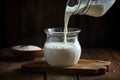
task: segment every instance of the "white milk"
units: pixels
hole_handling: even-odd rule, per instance
[[[54,66],[69,66],[73,65],[77,63],[80,57],[81,53],[81,48],[79,42],[75,41],[75,43],[73,43],[67,42],[67,38],[68,26],[68,22],[70,18],[70,17],[73,13],[76,8],[76,6],[72,7],[67,6],[66,9],[64,19],[64,42],[51,42],[47,43],[47,41],[44,46],[44,55],[48,64]]]
[[[103,2],[98,2],[100,3],[99,5],[95,3],[92,4],[86,8],[85,4],[76,5],[72,7],[68,6],[66,6],[64,20],[64,42],[51,42],[47,43],[47,41],[44,46],[44,55],[48,64],[54,66],[68,66],[73,65],[77,63],[81,55],[81,48],[79,42],[72,43],[68,42],[67,41],[68,24],[68,23],[71,16],[72,15],[77,14],[81,14],[79,15],[83,14],[92,16],[97,17],[98,17],[104,14],[108,8],[106,8],[109,7],[111,6],[113,2],[112,1],[110,6],[109,5],[106,7],[106,6],[107,2],[106,4],[102,4],[108,0],[103,0]],[[93,1],[95,0],[91,0]]]
[[[64,22],[64,42],[66,45],[67,41],[67,36],[66,35],[68,31],[68,23],[71,16],[75,10],[77,6],[71,7],[67,6],[65,11]]]
[[[53,66],[68,66],[73,65],[77,63],[81,54],[81,49],[79,43],[74,43],[76,44],[71,43],[67,43],[67,45],[63,43],[53,42],[51,43],[46,43],[44,47],[44,53],[46,54],[44,54],[46,57],[46,59],[48,63],[49,64]]]

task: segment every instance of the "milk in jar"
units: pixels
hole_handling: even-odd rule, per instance
[[[57,66],[61,67],[66,66],[71,66],[75,64],[77,64],[78,60],[79,61],[81,54],[81,48],[80,44],[78,40],[78,34],[80,31],[80,29],[76,28],[68,28],[68,23],[70,18],[73,13],[73,12],[76,8],[75,7],[73,8],[68,6],[68,8],[67,6],[65,10],[64,23],[64,28],[49,28],[45,30],[45,32],[47,36],[47,37],[44,47],[44,55],[48,64],[52,66]]]
[[[78,33],[81,31],[77,28],[68,28],[68,31],[66,37],[66,43],[64,43],[64,29],[62,28],[48,28],[50,29],[46,29],[45,32],[47,34],[47,38],[44,46],[44,55],[46,60],[49,65],[54,66],[64,67],[67,66],[71,66],[75,64],[77,64],[77,62],[78,62],[81,55],[81,48],[80,44],[78,40]]]
[[[51,42],[53,43],[46,43],[45,46],[45,53],[46,59],[48,63],[49,64],[53,66],[69,66],[73,65],[77,63],[81,54],[80,51],[81,53],[81,47],[80,49],[79,43],[67,43],[67,45],[61,42],[62,43],[55,42]]]

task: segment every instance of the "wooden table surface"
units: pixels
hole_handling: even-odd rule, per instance
[[[119,49],[103,48],[92,48],[90,49],[82,49],[82,53],[81,58],[84,59],[95,59],[108,60],[112,62],[111,66],[110,67],[110,71],[103,75],[88,76],[84,76],[77,74],[72,75],[68,74],[56,73],[42,73],[40,72],[36,73],[24,72],[20,70],[22,64],[28,61],[21,61],[14,59],[16,58],[12,56],[14,55],[9,55],[10,54],[11,54],[9,50],[10,49],[1,49],[0,52],[0,80],[120,80],[120,51]],[[7,54],[8,55],[10,56],[8,58]],[[37,60],[36,58],[35,60]]]

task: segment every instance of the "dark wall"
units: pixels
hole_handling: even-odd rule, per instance
[[[67,0],[3,0],[1,3],[1,18],[0,37],[0,47],[9,47],[13,45],[20,44],[32,44],[37,45],[41,47],[43,47],[45,40],[46,37],[44,31],[42,31],[46,28],[51,27],[63,27],[64,23],[64,13],[65,5]],[[96,18],[84,15],[76,15],[72,16],[69,23],[69,27],[77,27],[83,30],[81,32],[79,35],[79,40],[81,44],[82,47],[119,47],[120,41],[119,37],[120,31],[119,32],[120,22],[120,16],[119,18],[120,12],[120,1],[118,0],[117,0],[113,7],[103,16],[98,18]]]

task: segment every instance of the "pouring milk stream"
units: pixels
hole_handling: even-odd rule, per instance
[[[64,30],[60,31],[60,35],[59,36],[59,32],[55,32],[56,28],[49,29],[45,30],[46,35],[47,33],[47,38],[46,42],[44,46],[44,55],[48,64],[50,64],[52,66],[61,66],[59,67],[69,66],[73,65],[77,63],[80,57],[81,53],[81,47],[77,38],[76,33],[74,30],[72,34],[71,34],[73,36],[74,33],[75,37],[71,37],[76,39],[72,42],[70,42],[68,41],[70,37],[69,37],[70,35],[68,36],[67,36],[69,32],[68,29],[69,29],[68,27],[68,23],[71,16],[72,15],[78,14],[83,15],[87,15],[95,17],[99,17],[105,14],[110,8],[113,4],[114,4],[115,0],[68,0],[67,4],[66,5],[65,13],[64,18]],[[63,39],[61,43],[61,34],[63,35]],[[77,33],[78,34],[80,31],[77,32]],[[59,40],[60,37],[60,42]],[[49,39],[51,40],[48,40]]]
[[[64,43],[68,42],[66,40],[66,35],[68,30],[67,29],[70,16],[73,15],[78,14],[83,15],[87,15],[95,17],[100,17],[104,15],[112,6],[115,2],[117,0],[68,0],[66,6],[64,20]]]

